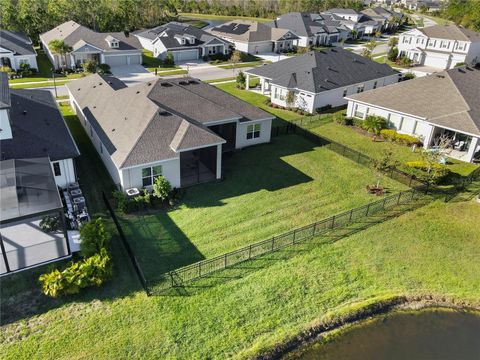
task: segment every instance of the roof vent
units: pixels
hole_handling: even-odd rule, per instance
[[[102,85],[104,83],[100,82],[99,85]]]
[[[464,68],[458,68],[458,71],[462,73],[466,73],[466,72]]]
[[[148,81],[147,86],[151,86],[151,84],[153,83],[149,82]]]
[[[162,111],[159,111],[159,115],[164,116],[169,116],[173,115],[169,112],[164,110],[160,110]]]
[[[93,106],[94,110],[96,107],[97,106]]]
[[[141,91],[136,91],[136,94],[139,94],[140,92]]]
[[[189,85],[189,82],[187,81],[180,81],[179,84],[182,85]]]
[[[115,130],[115,128],[113,128],[112,131],[113,133]]]
[[[78,88],[77,91],[80,91],[81,89],[82,88]]]
[[[96,88],[96,85],[93,85],[93,88]]]
[[[437,74],[436,77],[438,78],[442,78],[442,79],[446,77],[443,75]]]
[[[173,85],[170,83],[166,82],[162,82],[160,85],[163,87],[170,87]]]
[[[194,80],[189,80],[189,84],[199,84],[198,81]]]
[[[27,114],[27,110],[23,110],[23,115],[26,115]]]

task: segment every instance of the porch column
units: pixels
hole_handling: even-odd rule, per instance
[[[262,96],[265,92],[265,79],[263,78],[262,77],[260,81],[261,85],[261,90]]]
[[[246,90],[249,90],[250,74],[247,73],[246,76]]]
[[[218,144],[220,145],[217,145],[217,152],[216,169],[216,179],[221,179],[222,175],[222,144]]]
[[[100,56],[100,62],[101,64],[105,63],[105,57],[103,53],[101,53]]]
[[[480,145],[480,142],[478,137],[472,137],[472,138],[467,154],[466,161],[471,162],[472,162],[477,146]]]

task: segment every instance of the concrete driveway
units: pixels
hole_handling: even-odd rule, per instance
[[[226,69],[203,62],[204,63],[197,63],[189,62],[188,65],[188,72],[189,76],[203,80],[211,80],[224,78],[236,76],[240,70],[243,71],[250,69],[253,67],[238,68],[234,71],[231,69]],[[186,63],[181,65],[183,69],[187,69]],[[180,77],[177,75],[173,77]]]
[[[265,53],[263,54],[256,54],[255,56],[267,61],[276,62],[290,57],[285,55],[274,53]]]
[[[111,71],[112,75],[118,78],[124,82],[128,86],[132,86],[141,83],[149,81],[155,79],[155,75],[148,71],[147,69],[140,65],[129,65],[127,66],[121,66],[111,67],[110,71]]]

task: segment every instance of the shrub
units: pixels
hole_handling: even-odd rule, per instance
[[[81,250],[80,252],[83,257],[87,258],[99,253],[102,248],[108,248],[110,237],[105,228],[102,218],[98,218],[83,225],[80,229],[80,236],[81,242],[80,246]]]
[[[43,274],[38,278],[42,286],[42,290],[45,295],[53,297],[78,293],[80,289],[92,286],[100,286],[111,276],[112,272],[110,256],[105,248],[102,248],[99,253],[78,262],[71,262],[64,271],[60,271],[56,269],[49,273]]]
[[[164,67],[173,67],[175,64],[173,53],[169,51],[166,56],[163,62]]]
[[[390,48],[387,54],[387,57],[389,61],[395,62],[398,56],[399,52],[397,47],[392,47],[394,48]]]
[[[236,84],[237,88],[241,89],[245,89],[246,85],[246,78],[243,72],[241,71],[240,71],[237,76],[236,79]]]
[[[416,137],[405,134],[398,134],[398,132],[395,138],[395,141],[408,146],[417,145],[421,144],[421,141],[417,138]]]
[[[97,68],[97,72],[100,74],[110,74],[110,66],[108,64],[102,63],[104,64],[99,64]]]
[[[41,230],[47,233],[55,231],[61,228],[60,227],[61,222],[59,217],[57,216],[48,215],[43,217],[39,224]]]
[[[33,73],[33,71],[28,63],[22,63],[21,65],[20,63],[20,68],[17,73],[21,76],[23,77],[27,77],[32,75]]]
[[[414,176],[419,179],[430,183],[437,184],[441,183],[449,176],[451,172],[446,166],[439,164],[433,164],[428,172],[429,165],[424,161],[412,161],[405,163],[407,173]]]
[[[415,74],[409,72],[409,73],[404,74],[402,78],[402,81],[410,80],[415,78],[416,77]]]
[[[85,72],[90,73],[95,73],[97,69],[97,62],[94,60],[88,60],[82,64],[82,67]]]
[[[379,134],[381,130],[386,128],[387,126],[387,122],[385,118],[378,116],[371,115],[366,117],[366,118],[363,122],[362,127],[366,130],[375,134]]]
[[[157,198],[161,199],[163,201],[167,200],[172,190],[171,183],[170,185],[169,181],[162,176],[158,176],[155,180],[155,181],[153,185],[153,195]]]

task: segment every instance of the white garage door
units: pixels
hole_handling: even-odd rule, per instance
[[[183,61],[194,60],[198,59],[198,55],[199,53],[198,49],[194,49],[192,50],[186,50],[173,52],[175,62],[179,62]]]
[[[127,58],[127,64],[130,65],[138,65],[142,63],[142,59],[141,55],[128,55]]]
[[[121,56],[105,56],[105,63],[111,66],[120,66],[127,65],[127,57],[123,55]]]
[[[426,57],[424,63],[425,66],[429,66],[439,68],[444,69],[448,68],[448,58],[443,57],[427,56]]]

